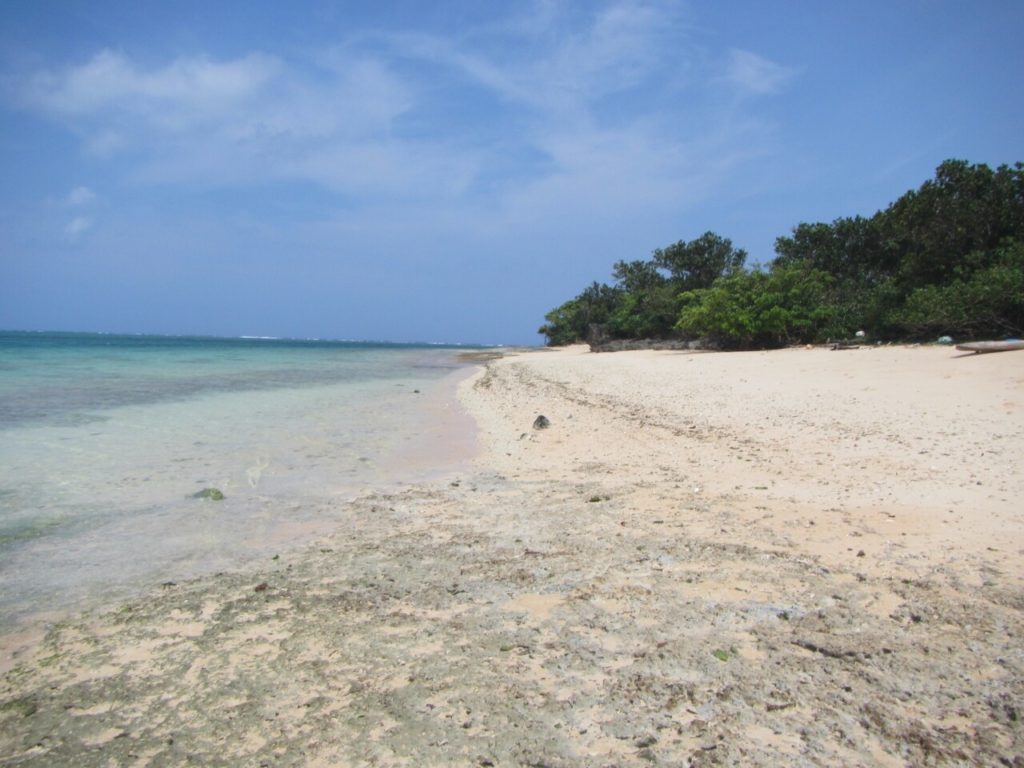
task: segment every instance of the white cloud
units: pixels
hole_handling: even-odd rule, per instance
[[[88,205],[96,200],[96,195],[90,188],[83,186],[78,186],[71,190],[65,201],[68,206],[75,207]]]
[[[126,147],[128,143],[127,138],[117,130],[102,128],[86,137],[85,142],[85,149],[88,154],[101,158],[110,157]]]
[[[65,233],[69,240],[73,241],[77,241],[86,231],[92,227],[94,222],[92,218],[85,216],[76,216],[65,226]]]
[[[545,217],[576,194],[596,212],[636,209],[652,199],[689,200],[706,193],[708,178],[761,144],[751,127],[732,130],[718,116],[700,115],[691,90],[703,57],[687,40],[680,12],[671,5],[625,0],[592,11],[544,1],[527,13],[453,35],[376,33],[354,36],[328,51],[312,51],[305,60],[256,52],[230,59],[186,55],[152,67],[120,51],[103,50],[78,65],[48,68],[22,79],[21,104],[60,122],[82,138],[84,150],[100,159],[119,157],[118,170],[128,182],[220,186],[300,180],[349,196],[348,205],[410,204],[432,209],[444,202],[457,214],[489,205],[492,211],[517,211],[517,221],[529,219],[528,205]],[[772,92],[786,83],[791,71],[749,52],[735,50],[730,53],[729,86],[756,93]],[[82,216],[68,224],[67,235],[77,237],[93,224]],[[706,72],[706,86],[722,88],[720,73]],[[88,204],[90,189],[72,192],[78,206]]]
[[[592,26],[580,33],[570,36],[558,48],[558,52],[546,68],[562,86],[564,90],[579,90],[592,97],[630,87],[648,75],[661,55],[659,38],[670,22],[659,8],[643,3],[621,3],[609,7],[598,14]]]
[[[730,52],[727,74],[727,78],[735,87],[746,92],[765,95],[779,92],[795,74],[795,70],[783,66],[751,52],[732,48]]]
[[[147,71],[138,67],[125,55],[104,49],[84,64],[60,70],[39,72],[32,77],[24,94],[26,103],[56,114],[75,115],[90,114],[103,109],[149,112],[158,106],[174,106],[177,112],[226,111],[256,93],[277,73],[280,64],[275,58],[254,53],[235,61],[217,62],[204,57],[179,58],[163,68]]]
[[[386,133],[395,118],[410,108],[413,99],[408,88],[373,56],[352,56],[325,69],[305,67],[257,52],[234,60],[216,61],[204,56],[179,58],[163,66],[147,69],[119,52],[101,51],[84,64],[40,72],[29,78],[20,96],[22,104],[64,122],[84,136],[87,152],[103,158],[129,149],[159,158],[176,147],[188,155],[195,146],[213,150],[204,154],[236,156],[247,148],[273,172],[277,160],[303,150],[295,142],[351,139]]]
[[[417,199],[437,201],[457,199],[466,191],[478,171],[478,158],[471,152],[445,152],[442,148],[426,145],[418,146],[412,142],[368,142],[363,144],[353,143],[339,143],[308,154],[298,161],[281,167],[281,175],[314,180],[329,189],[366,198],[378,199],[385,197],[397,201]]]
[[[216,61],[204,56],[179,58],[160,68],[146,70],[122,54],[103,50],[85,64],[34,74],[21,94],[23,103],[57,118],[91,128],[90,141],[98,151],[110,151],[126,144],[125,133],[142,128],[172,133],[212,128],[233,139],[263,135],[320,136],[382,129],[412,105],[409,90],[380,62],[370,57],[352,57],[326,70],[309,70],[264,54],[253,53],[236,60]]]
[[[655,74],[664,75],[664,61],[671,70],[685,62],[686,51],[677,46],[669,53],[668,44],[680,26],[675,14],[661,5],[644,2],[627,1],[610,4],[582,23],[563,7],[550,2],[536,3],[528,13],[508,19],[505,23],[459,39],[417,34],[391,36],[390,41],[395,50],[448,66],[509,102],[564,117],[568,111],[586,111],[600,98],[635,86]]]

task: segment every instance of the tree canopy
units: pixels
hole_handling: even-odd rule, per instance
[[[579,295],[549,312],[539,332],[547,336],[549,345],[569,344],[600,336],[615,338],[663,338],[675,335],[674,329],[682,305],[680,297],[684,292],[709,288],[720,278],[742,270],[747,254],[733,247],[731,241],[712,232],[707,232],[691,242],[680,241],[663,249],[656,249],[649,260],[618,261],[613,267],[614,285],[594,283]]]
[[[615,338],[704,338],[726,348],[766,347],[847,337],[861,329],[877,340],[922,339],[941,333],[973,338],[1024,334],[1024,163],[995,168],[950,159],[939,166],[934,177],[870,217],[854,216],[827,223],[800,223],[775,243],[776,258],[764,268],[747,269],[745,251],[734,247],[730,240],[712,232],[655,250],[649,260],[618,261],[613,267],[614,285],[597,283],[548,314],[541,331],[553,346],[604,336]]]

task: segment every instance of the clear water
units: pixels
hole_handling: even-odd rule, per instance
[[[85,600],[113,598],[139,587],[228,568],[302,542],[337,525],[345,501],[369,490],[415,482],[456,466],[472,452],[472,431],[454,405],[454,379],[460,374],[456,348],[303,341],[16,333],[0,333],[0,629],[28,614],[60,612]],[[223,491],[223,501],[196,500],[192,495],[210,486]]]

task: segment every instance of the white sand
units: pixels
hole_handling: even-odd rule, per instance
[[[626,483],[644,491],[633,496],[633,515],[658,514],[686,522],[688,532],[736,543],[776,546],[817,557],[830,565],[851,566],[850,552],[865,551],[860,569],[889,576],[924,577],[937,568],[957,564],[956,577],[977,585],[992,568],[1020,587],[1024,561],[1024,354],[965,355],[947,347],[885,347],[836,352],[820,348],[724,354],[648,351],[590,355],[584,346],[508,358],[492,366],[493,388],[464,386],[462,397],[480,425],[486,452],[481,461],[523,481],[569,482],[585,478],[611,490]],[[545,414],[554,425],[547,431],[528,430],[534,414]],[[693,514],[687,506],[697,500],[712,506],[712,513]]]

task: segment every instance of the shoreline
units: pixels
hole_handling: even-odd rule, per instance
[[[227,502],[186,501],[187,508],[174,510],[182,515],[179,526],[235,525],[237,535],[214,560],[204,558],[202,550],[182,547],[172,556],[152,557],[127,574],[104,568],[99,560],[69,581],[66,589],[40,587],[30,598],[12,589],[0,604],[0,675],[6,672],[54,625],[68,620],[85,610],[103,613],[164,583],[209,578],[215,572],[252,569],[274,554],[306,550],[318,539],[340,528],[345,515],[335,513],[363,497],[441,481],[462,468],[476,453],[475,426],[455,401],[459,381],[473,373],[474,366],[461,362],[443,367],[450,372],[433,380],[398,381],[393,395],[389,381],[378,396],[387,403],[385,432],[394,433],[394,423],[402,423],[405,433],[381,450],[377,444],[362,447],[359,474],[353,477],[351,455],[336,458],[350,461],[344,472],[306,474],[306,485],[289,481],[297,496],[280,487],[282,470],[302,472],[280,461],[253,460],[256,484],[249,477],[244,455],[213,483],[225,492]],[[26,544],[67,554],[66,560],[75,560],[78,547],[96,548],[95,539],[121,540],[117,527],[133,523],[132,517],[110,518],[103,529],[84,528],[78,538],[62,539],[60,533],[27,540]],[[150,516],[168,514],[167,510],[151,511],[167,500],[151,494],[143,511]],[[275,499],[256,487],[269,477],[278,483]],[[8,566],[33,556],[15,549],[7,552]],[[187,499],[189,476],[175,482],[181,499]],[[314,406],[305,410],[329,422],[333,418]],[[159,535],[181,535],[176,528],[155,529]],[[115,561],[119,545],[113,544],[109,560]],[[306,393],[311,400],[322,406],[323,398]],[[209,541],[197,542],[210,551]]]
[[[760,353],[627,352],[594,356],[579,348],[526,352],[491,361],[459,384],[460,405],[477,423],[481,454],[455,476],[390,492],[371,492],[345,506],[345,524],[313,546],[246,569],[164,587],[106,612],[93,612],[61,623],[3,679],[0,697],[0,759],[17,765],[151,765],[215,759],[237,764],[328,765],[402,764],[699,765],[994,763],[1024,753],[1024,739],[1016,708],[1024,695],[1024,663],[1017,640],[1024,629],[1022,480],[1014,471],[1024,439],[1024,355],[954,358],[948,349],[900,347],[845,354],[799,349]],[[548,430],[531,428],[538,414],[551,420]]]

